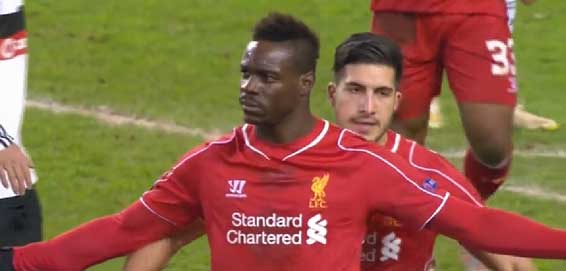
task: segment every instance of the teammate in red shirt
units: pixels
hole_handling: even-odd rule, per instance
[[[432,192],[442,187],[454,196],[478,206],[482,206],[482,199],[469,181],[445,159],[438,154],[388,129],[402,95],[397,90],[402,72],[402,59],[399,47],[385,37],[368,33],[359,33],[351,36],[336,48],[334,63],[334,81],[328,87],[328,95],[334,110],[337,123],[341,126],[360,133],[368,140],[383,146],[407,160],[413,166],[433,178],[424,185]],[[362,269],[370,271],[385,270],[434,270],[433,249],[437,233],[429,230],[415,231],[403,227],[402,223],[391,217],[375,213],[368,223],[368,232],[363,246]],[[512,270],[521,265],[524,259],[475,251],[493,270]]]
[[[405,72],[401,81],[400,89],[404,97],[396,114],[396,130],[424,145],[428,124],[430,100],[439,94],[444,72],[457,101],[464,129],[471,148],[466,155],[464,163],[465,174],[474,184],[484,199],[492,195],[507,177],[512,157],[512,124],[517,92],[512,53],[513,43],[507,21],[505,2],[500,0],[372,0],[371,7],[374,13],[371,31],[389,36],[400,44],[403,51]]]
[[[351,131],[339,128],[313,116],[309,109],[309,95],[314,83],[314,74],[318,52],[318,40],[308,27],[289,16],[273,14],[258,22],[241,62],[242,73],[240,99],[246,124],[225,137],[196,148],[189,152],[138,201],[120,213],[90,222],[48,241],[1,251],[0,264],[10,268],[12,263],[15,270],[80,270],[107,259],[125,254],[150,242],[178,232],[198,218],[204,219],[211,250],[211,270],[359,270],[361,246],[370,214],[377,212],[394,217],[409,229],[429,228],[456,239],[467,246],[503,253],[550,258],[566,258],[566,232],[552,229],[510,213],[469,204],[440,189],[434,192],[425,189],[431,179],[420,173],[402,159],[388,150],[370,143]]]

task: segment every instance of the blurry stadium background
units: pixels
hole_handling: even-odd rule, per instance
[[[51,237],[90,219],[118,211],[136,199],[187,150],[202,141],[205,134],[217,131],[224,132],[241,123],[241,115],[237,100],[239,88],[239,60],[254,23],[269,11],[289,12],[303,19],[320,33],[322,47],[316,90],[312,98],[312,107],[317,114],[332,119],[325,95],[326,85],[330,78],[331,58],[335,46],[351,32],[368,31],[370,21],[369,0],[340,1],[302,0],[273,1],[265,0],[242,1],[228,0],[214,2],[202,0],[140,0],[57,1],[31,0],[26,2],[30,52],[28,107],[23,133],[26,145],[33,158],[40,177],[39,189],[44,211],[46,237]],[[515,137],[516,154],[511,177],[505,189],[494,198],[490,205],[515,211],[552,225],[566,228],[566,127],[566,27],[566,2],[559,0],[541,0],[529,8],[520,5],[516,22],[515,49],[518,61],[520,101],[526,100],[528,110],[556,119],[564,127],[555,132],[516,130]],[[448,90],[441,97],[447,124],[443,129],[431,130],[427,145],[446,154],[459,166],[465,144],[456,109]],[[209,255],[206,240],[202,239],[178,253],[167,270],[208,270]],[[455,242],[443,239],[438,246],[437,257],[440,270],[463,270],[458,262]],[[144,128],[122,123],[117,115],[149,120],[177,128],[165,130],[162,126]],[[566,270],[566,261],[539,261],[540,270]],[[122,259],[100,265],[89,270],[120,270]],[[110,116],[113,123],[102,122]]]

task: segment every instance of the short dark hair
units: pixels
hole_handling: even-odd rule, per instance
[[[253,32],[253,40],[262,41],[260,40],[275,42],[292,42],[297,52],[301,52],[301,54],[296,56],[296,63],[299,70],[304,73],[310,71],[315,71],[318,57],[319,57],[319,39],[315,33],[303,22],[293,17],[294,16],[274,12],[261,19],[255,26]]]
[[[383,36],[368,32],[367,32],[353,34],[343,42],[337,46],[335,52],[333,69],[335,80],[338,80],[341,74],[342,69],[348,64],[380,64],[388,66],[394,69],[395,73],[395,82],[398,86],[403,72],[402,63],[402,55],[400,47],[393,41]]]

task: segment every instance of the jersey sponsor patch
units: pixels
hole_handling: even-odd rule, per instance
[[[283,216],[276,213],[267,216],[251,215],[241,212],[233,212],[231,219],[232,228],[226,232],[226,240],[229,244],[236,245],[300,245],[304,244],[311,245],[318,243],[323,245],[327,245],[328,221],[320,214],[316,214],[307,219],[306,222],[306,230],[302,230],[305,223],[304,214],[299,214],[295,216]]]
[[[246,182],[246,180],[229,180],[227,181],[228,185],[228,193],[225,194],[226,197],[233,198],[245,198],[248,196],[244,193],[244,189]]]

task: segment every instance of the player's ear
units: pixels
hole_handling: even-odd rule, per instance
[[[402,98],[402,93],[397,89],[396,89],[394,94],[395,96],[395,100],[394,111],[396,111],[398,109],[400,102]]]
[[[315,75],[314,71],[310,71],[301,75],[299,80],[300,88],[300,92],[301,96],[309,96],[311,91],[314,86],[315,82]]]
[[[334,108],[336,102],[336,98],[335,98],[337,87],[336,89],[336,84],[333,82],[329,82],[328,86],[327,87],[327,96],[329,101]]]

